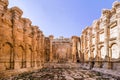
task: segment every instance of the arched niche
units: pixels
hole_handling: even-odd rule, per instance
[[[104,48],[104,46],[101,46],[100,49],[100,54],[102,59],[105,59],[106,54]]]
[[[111,57],[115,59],[118,59],[119,57],[118,47],[117,44],[114,43],[112,44],[110,50],[111,48]]]
[[[21,45],[17,47],[17,51],[15,55],[15,60],[16,58],[15,62],[15,65],[17,69],[23,68],[23,63],[24,57],[25,55],[23,45],[22,47]]]
[[[0,55],[2,62],[3,64],[4,62],[4,68],[7,70],[12,68],[12,62],[11,64],[12,58],[12,44],[8,42],[7,41],[4,45],[3,43],[2,49],[2,53]]]

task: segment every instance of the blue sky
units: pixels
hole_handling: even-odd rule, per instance
[[[62,36],[67,37],[71,37],[73,35],[80,36],[81,34],[82,28],[83,30],[86,26],[90,26],[94,20],[99,18],[101,16],[101,12],[103,8],[106,8],[111,9],[112,5],[112,3],[116,0],[9,0],[9,7],[17,6],[21,9],[24,11],[22,12],[24,12],[22,17],[24,17],[28,18],[32,21],[32,25],[36,25],[39,26],[40,30],[42,30],[45,35],[46,36],[50,36],[48,35],[52,34],[56,37]]]

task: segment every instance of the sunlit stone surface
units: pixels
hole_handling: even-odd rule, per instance
[[[8,0],[0,0],[0,79],[3,80],[57,80],[92,80],[101,79],[105,80],[109,79],[112,80],[116,79],[120,80],[120,2],[116,0],[113,4],[112,9],[104,9],[103,8],[101,17],[97,20],[94,20],[92,25],[87,27],[83,30],[81,35],[80,37],[72,35],[71,38],[65,38],[61,36],[60,38],[54,38],[53,34],[48,37],[44,36],[43,32],[40,30],[38,26],[31,25],[32,22],[29,19],[21,17],[23,13],[23,11],[17,7],[8,8]]]

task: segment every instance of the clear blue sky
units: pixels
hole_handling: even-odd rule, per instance
[[[21,9],[22,9],[24,13],[23,12],[23,17],[29,18],[32,22],[32,25],[36,25],[44,32],[45,36],[52,34],[56,37],[62,36],[67,37],[72,37],[70,36],[75,35],[80,36],[81,34],[82,28],[83,30],[86,26],[90,26],[92,24],[93,20],[98,19],[101,15],[101,11],[104,7],[105,8],[111,9],[112,5],[112,3],[116,0],[9,0],[9,7],[17,6]]]

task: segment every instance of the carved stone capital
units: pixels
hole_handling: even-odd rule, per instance
[[[108,9],[103,9],[102,12],[103,16],[107,17],[105,18],[110,18],[111,16],[111,11]]]
[[[54,36],[52,35],[50,35],[49,38],[51,40],[53,40]]]
[[[24,30],[25,30],[31,26],[32,22],[27,18],[22,18],[22,19],[24,23]]]
[[[94,20],[93,23],[92,29],[97,30],[99,28],[100,20]]]
[[[31,24],[33,23],[29,20],[31,19],[25,18],[23,18],[24,22],[27,24]]]
[[[116,13],[116,9],[113,7],[111,10],[111,15],[112,15]]]

